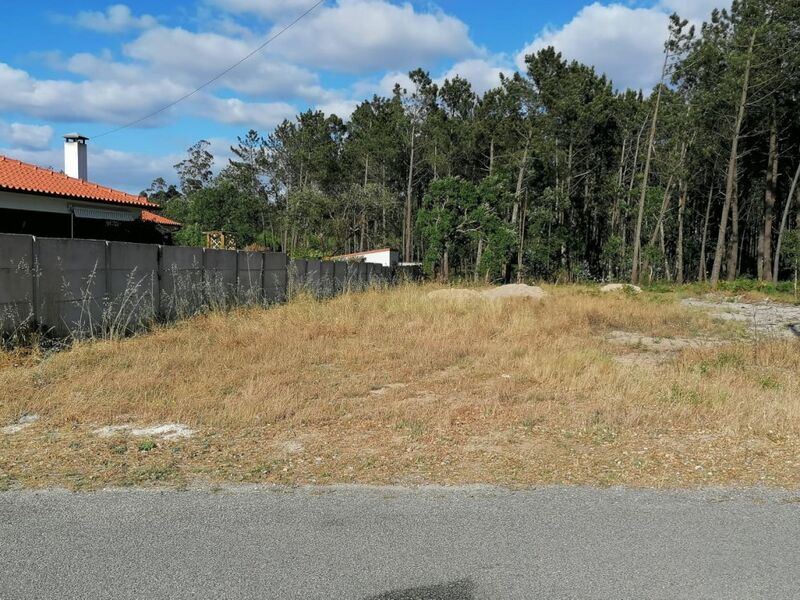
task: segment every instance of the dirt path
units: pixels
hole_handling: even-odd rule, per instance
[[[681,302],[685,306],[711,311],[711,316],[719,320],[747,322],[751,333],[756,335],[782,337],[800,337],[800,306],[771,303],[767,302],[754,304],[694,299],[686,299]]]

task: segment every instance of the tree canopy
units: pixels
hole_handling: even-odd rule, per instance
[[[203,230],[221,229],[233,233],[240,244],[255,244],[297,255],[327,255],[392,245],[406,260],[422,262],[430,274],[500,280],[533,277],[564,281],[578,278],[687,281],[750,276],[770,280],[790,274],[795,266],[781,251],[795,251],[795,229],[800,228],[800,109],[800,5],[794,0],[736,0],[728,10],[715,10],[698,29],[673,14],[660,83],[648,91],[616,90],[606,76],[547,47],[525,58],[526,71],[501,78],[498,87],[477,95],[467,80],[457,77],[438,83],[420,68],[410,73],[411,90],[397,86],[390,97],[373,96],[357,106],[348,121],[310,109],[265,135],[249,130],[232,149],[234,157],[215,177],[208,142],[199,141],[176,166],[179,189],[158,178],[146,193],[164,204],[168,215],[186,224],[177,241],[188,244],[201,244]]]

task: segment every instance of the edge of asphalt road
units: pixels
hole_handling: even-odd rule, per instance
[[[610,500],[635,497],[642,499],[698,500],[712,502],[749,501],[756,503],[777,502],[783,504],[797,504],[800,509],[800,490],[762,486],[697,487],[683,488],[655,488],[620,486],[609,487],[548,485],[525,487],[508,487],[480,484],[470,484],[453,486],[430,484],[415,486],[353,484],[307,485],[292,486],[276,484],[202,484],[181,487],[108,487],[95,490],[70,490],[62,487],[46,488],[16,488],[0,491],[0,502],[10,497],[64,495],[69,496],[164,495],[200,494],[215,495],[298,494],[310,496],[367,494],[399,497],[416,495],[481,497],[492,496],[541,496],[577,499],[585,494],[600,494],[604,500]]]

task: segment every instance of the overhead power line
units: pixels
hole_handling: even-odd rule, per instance
[[[267,39],[260,45],[251,52],[233,64],[191,91],[158,109],[142,117],[120,126],[97,135],[91,139],[95,139],[113,134],[143,122],[153,117],[158,115],[184,101],[223,77],[246,61],[251,58],[298,23],[325,2],[327,0],[318,0],[317,2],[287,25]]]

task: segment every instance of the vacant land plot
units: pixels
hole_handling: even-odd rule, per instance
[[[432,287],[409,287],[344,296],[324,303],[301,299],[277,308],[208,315],[126,341],[86,343],[47,357],[4,355],[0,359],[0,472],[0,487],[64,485],[75,488],[154,483],[189,485],[200,482],[358,483],[491,483],[515,486],[549,483],[654,486],[757,484],[800,487],[800,341],[776,329],[752,328],[745,321],[716,318],[714,305],[687,306],[670,294],[603,294],[589,288],[548,288],[544,298],[428,297]]]

